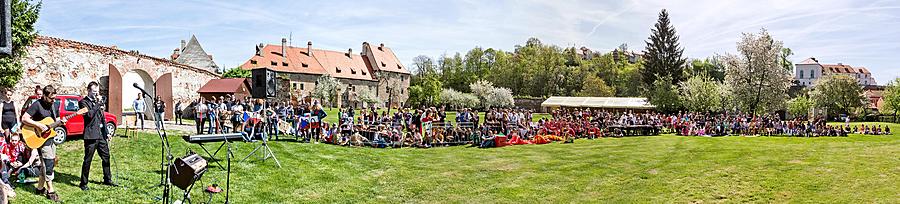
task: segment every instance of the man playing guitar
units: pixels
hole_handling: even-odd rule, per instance
[[[48,118],[59,118],[58,109],[54,108],[54,99],[56,95],[56,90],[53,86],[49,85],[43,88],[41,99],[34,102],[21,117],[23,124],[31,126],[40,129],[41,133],[49,130],[49,126],[36,122]],[[53,169],[55,165],[56,151],[56,145],[52,140],[48,140],[37,150],[42,160],[42,164],[41,174],[36,189],[38,194],[44,195],[49,199],[55,202],[60,202],[59,197],[53,187],[52,181],[54,177],[54,173]],[[65,117],[60,122],[65,123]]]

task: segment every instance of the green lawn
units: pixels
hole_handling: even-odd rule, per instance
[[[566,203],[604,202],[617,203],[675,203],[744,202],[767,203],[773,202],[832,203],[900,203],[900,138],[896,133],[892,136],[864,136],[809,138],[771,137],[684,137],[668,135],[660,136],[579,140],[574,144],[529,145],[487,149],[460,147],[446,147],[427,149],[388,149],[354,148],[273,140],[270,144],[284,167],[279,169],[271,160],[265,162],[254,160],[233,162],[232,187],[232,203]],[[82,141],[76,140],[60,146],[56,185],[64,201],[71,203],[153,203],[152,198],[162,192],[159,188],[151,188],[157,181],[159,143],[156,134],[145,134],[132,138],[115,138],[112,147],[126,188],[114,188],[92,184],[91,191],[83,192],[77,188],[82,152]],[[212,167],[192,194],[196,203],[206,202],[202,187],[211,183],[225,184],[224,171]],[[42,203],[46,200],[33,194],[33,187],[19,185],[14,203]],[[201,151],[198,146],[186,143],[177,135],[170,135],[173,152],[180,157],[187,150]],[[242,158],[257,144],[236,142],[236,157]],[[91,176],[92,181],[101,181],[100,161],[96,157]],[[213,203],[223,203],[223,194],[213,198]],[[900,126],[892,124],[892,130],[900,130]]]

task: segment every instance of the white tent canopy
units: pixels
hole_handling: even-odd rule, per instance
[[[541,107],[548,108],[570,107],[579,108],[596,108],[619,109],[654,109],[656,106],[651,105],[646,98],[611,97],[567,97],[553,96],[545,100],[541,105]]]

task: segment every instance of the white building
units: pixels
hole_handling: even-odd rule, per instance
[[[858,80],[859,84],[864,86],[867,85],[876,85],[876,82],[869,71],[864,67],[854,67],[840,63],[836,64],[822,64],[814,58],[808,58],[795,65],[795,78],[801,86],[808,87],[814,85],[816,81],[824,76],[834,74],[840,74],[849,76]]]

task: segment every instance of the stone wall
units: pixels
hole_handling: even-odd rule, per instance
[[[28,48],[29,55],[22,60],[24,69],[23,74],[23,79],[14,87],[15,93],[14,99],[19,106],[28,96],[33,94],[33,87],[51,85],[58,87],[58,94],[68,94],[83,95],[86,85],[93,80],[101,83],[101,92],[107,93],[110,69],[114,67],[122,74],[137,70],[143,71],[155,81],[165,74],[171,73],[172,79],[172,100],[166,101],[168,109],[166,115],[171,116],[175,101],[187,101],[200,98],[196,91],[209,80],[221,78],[218,74],[185,65],[175,63],[169,60],[149,56],[134,52],[125,51],[110,47],[101,46],[80,42],[43,36],[39,36],[35,40],[34,44]],[[130,84],[120,87],[124,89],[131,88]]]
[[[515,107],[518,108],[527,109],[536,112],[543,112],[545,111],[541,108],[541,104],[547,99],[540,99],[520,98],[515,98],[514,101]]]
[[[378,71],[376,75],[379,80],[378,85],[378,90],[377,95],[381,100],[384,103],[379,106],[386,106],[388,102],[391,102],[390,106],[398,106],[405,103],[408,97],[408,88],[410,85],[410,75],[396,72]],[[392,96],[393,100],[389,101]],[[388,89],[394,94],[391,94]]]

